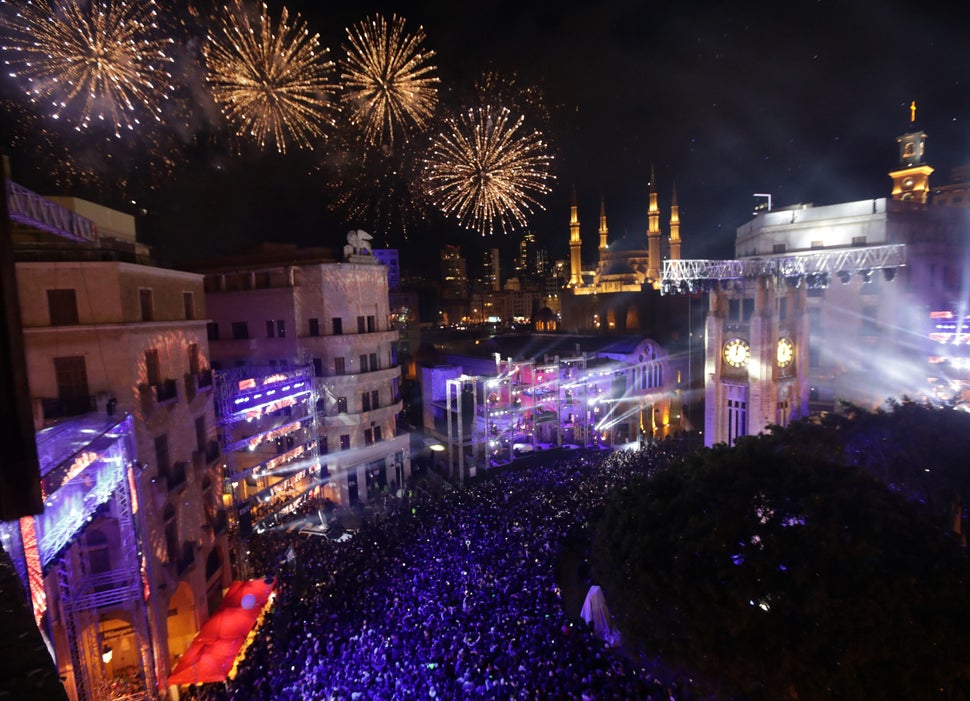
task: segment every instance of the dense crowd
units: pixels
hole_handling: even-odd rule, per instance
[[[636,474],[667,461],[684,449],[685,441],[667,440],[636,451],[613,452],[574,450],[494,473],[463,488],[410,489],[386,518],[366,520],[353,540],[343,543],[277,529],[256,537],[249,547],[255,571],[275,575],[279,585],[277,601],[230,683],[192,689],[189,696],[222,701],[398,699],[687,699],[690,692],[654,667],[648,668],[598,639],[575,611],[566,611],[556,573],[566,539],[585,528],[609,492]]]

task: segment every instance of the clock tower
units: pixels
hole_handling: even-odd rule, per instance
[[[929,177],[933,170],[924,160],[926,133],[916,127],[916,105],[915,101],[910,104],[910,129],[896,139],[899,145],[899,167],[888,174],[893,179],[892,199],[901,200],[924,204],[928,202],[929,186]]]

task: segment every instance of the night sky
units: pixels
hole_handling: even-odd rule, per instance
[[[377,12],[405,16],[410,27],[423,26],[448,100],[467,91],[483,70],[492,69],[542,91],[550,116],[547,136],[556,153],[553,189],[529,225],[553,257],[566,257],[570,193],[576,187],[587,256],[595,255],[600,197],[605,199],[611,238],[646,231],[650,168],[654,168],[665,232],[672,186],[676,181],[685,258],[730,256],[736,227],[749,219],[757,193],[771,193],[776,207],[807,202],[822,204],[889,195],[888,171],[897,164],[896,137],[907,129],[910,101],[917,101],[917,124],[927,132],[927,161],[937,169],[932,183],[946,182],[950,166],[970,161],[970,61],[964,23],[938,9],[922,9],[912,2],[658,3],[612,0],[602,3],[559,3],[497,0],[485,3],[324,3],[308,0],[286,5],[304,16],[336,61],[341,55],[345,28]],[[327,209],[327,195],[315,166],[328,155],[326,143],[313,152],[239,154],[218,139],[215,108],[199,103],[180,131],[193,144],[191,159],[143,193],[129,186],[127,211],[146,210],[141,230],[163,261],[195,259],[263,240],[339,246],[351,228],[371,229],[367,221],[348,221]],[[430,246],[457,242],[469,253],[494,245],[510,252],[518,235],[485,237],[434,217],[401,236],[392,232],[374,243],[400,247],[404,268],[421,266]],[[14,180],[45,195],[55,192],[37,167],[38,148],[9,147]],[[79,185],[73,193],[113,205],[121,202],[110,188],[92,194]],[[193,42],[185,42],[180,62],[190,75],[197,62]],[[72,147],[78,159],[98,156],[90,140]],[[20,107],[15,98],[5,116],[9,122]],[[14,85],[4,76],[3,94],[14,95]],[[277,16],[281,3],[269,0],[270,13]]]

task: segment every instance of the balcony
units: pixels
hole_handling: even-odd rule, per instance
[[[212,526],[214,534],[218,536],[228,531],[228,518],[227,513],[223,510],[219,510],[215,515],[215,516],[212,520]]]
[[[207,369],[199,372],[190,372],[185,374],[184,378],[187,396],[190,401],[200,394],[211,391],[213,386],[213,373],[211,369]]]
[[[83,415],[97,410],[96,396],[84,396],[65,398],[39,398],[44,421]]]
[[[187,463],[183,461],[179,461],[170,466],[163,474],[166,481],[169,492],[179,490],[185,487],[187,483]]]
[[[159,384],[154,386],[156,402],[160,405],[165,405],[173,403],[178,400],[178,393],[175,379],[168,379],[163,381]]]
[[[138,385],[138,389],[143,415],[148,418],[158,406],[169,406],[177,402],[178,398],[177,382],[173,379],[168,379],[156,384],[142,384]]]

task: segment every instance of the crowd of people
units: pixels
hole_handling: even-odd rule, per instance
[[[598,639],[576,610],[566,610],[556,572],[567,537],[584,528],[608,495],[635,474],[652,469],[685,450],[684,440],[666,440],[635,451],[614,452],[569,450],[522,467],[512,466],[459,488],[430,489],[414,486],[384,519],[367,519],[353,539],[342,543],[279,529],[255,536],[249,547],[254,571],[278,577],[277,601],[230,682],[189,690],[189,697],[218,701],[402,699],[652,699],[671,701],[691,698],[689,687]]]

